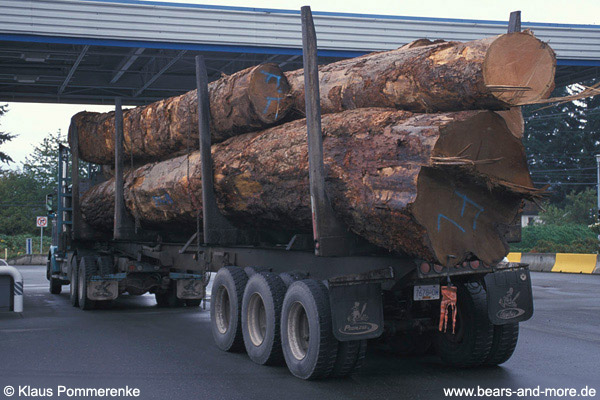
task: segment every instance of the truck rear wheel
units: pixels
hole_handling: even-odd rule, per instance
[[[336,359],[338,342],[333,335],[331,313],[328,290],[323,284],[311,279],[293,282],[288,289],[283,302],[281,322],[282,349],[287,366],[292,374],[302,379],[317,379],[327,377],[332,371]]]
[[[97,271],[96,261],[95,257],[89,256],[83,256],[79,264],[79,267],[77,275],[78,281],[78,286],[77,290],[78,296],[78,304],[80,309],[85,310],[90,310],[96,307],[95,301],[91,300],[87,297],[87,283],[90,279]]]
[[[49,285],[49,290],[51,294],[60,294],[62,290],[62,284],[60,280],[51,276],[50,278]]]
[[[215,277],[213,282],[210,313],[211,319],[211,328],[214,341],[218,348],[225,351],[242,351],[244,347],[241,319],[242,300],[248,277],[242,268],[231,266],[221,268]]]
[[[51,264],[51,259],[48,259],[46,263],[47,271],[47,278],[49,281],[49,290],[51,294],[60,294],[62,290],[62,285],[60,280],[52,277]]]
[[[70,277],[70,302],[73,307],[78,307],[78,294],[77,290],[78,286],[78,276],[77,271],[78,273],[77,257],[73,256],[70,267],[71,276]]]
[[[436,332],[435,339],[436,348],[442,360],[447,364],[458,367],[472,367],[480,365],[486,361],[492,347],[493,334],[494,330],[487,314],[487,307],[486,292],[483,286],[479,283],[458,284],[457,313],[457,319],[454,335],[450,325],[446,333]]]
[[[246,350],[251,360],[258,364],[267,365],[281,364],[283,360],[283,355],[281,347],[281,339],[280,326],[281,310],[286,290],[286,286],[279,276],[270,272],[254,273],[249,279],[244,292],[242,303],[242,331]]]
[[[507,361],[512,356],[517,344],[519,332],[519,323],[514,324],[498,325],[494,325],[494,330],[492,346],[491,350],[484,364],[486,365],[493,366],[499,365]]]
[[[331,373],[331,377],[344,377],[357,372],[362,366],[364,358],[366,354],[367,344],[367,340],[357,340],[353,341],[339,342],[335,364]]]

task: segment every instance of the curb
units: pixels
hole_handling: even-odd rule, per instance
[[[529,264],[530,271],[545,272],[557,272],[568,273],[591,274],[600,274],[600,257],[596,254],[555,253],[510,253],[506,256],[510,262],[520,262]]]
[[[34,254],[30,255],[23,255],[16,257],[7,260],[10,265],[46,265],[47,255],[41,254]]]

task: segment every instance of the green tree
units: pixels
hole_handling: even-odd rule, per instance
[[[4,132],[0,131],[0,145],[1,145],[6,142],[12,140],[12,139],[17,136],[6,132]],[[10,156],[5,153],[1,151],[0,152],[0,162],[7,163],[9,163],[13,161],[13,160]],[[6,105],[0,105],[0,117],[4,115],[8,110]]]
[[[546,224],[559,225],[569,224],[588,225],[596,222],[596,217],[595,212],[597,199],[597,195],[595,189],[587,188],[579,192],[572,191],[566,195],[566,198],[563,206],[559,206],[550,204],[545,207],[545,211],[541,211],[540,216]]]
[[[57,186],[58,172],[58,154],[60,145],[66,145],[66,138],[62,137],[59,129],[56,133],[50,133],[44,138],[40,144],[34,146],[33,151],[28,155],[23,163],[23,171],[32,177],[48,192],[55,190]]]
[[[536,105],[524,107],[525,126],[524,144],[527,152],[530,169],[535,182],[540,186],[546,183],[550,183],[551,198],[552,202],[564,205],[566,200],[566,194],[570,191],[578,192],[593,186],[595,179],[595,172],[596,164],[594,156],[600,152],[600,95],[590,98],[579,100],[540,109],[541,105]],[[594,84],[598,79],[558,88],[554,91],[553,96],[565,96],[579,92],[583,87]]]
[[[33,177],[18,170],[4,170],[0,172],[0,234],[12,235],[28,233],[34,234],[38,232],[35,223],[35,217],[41,215],[46,215],[44,204],[46,192]]]

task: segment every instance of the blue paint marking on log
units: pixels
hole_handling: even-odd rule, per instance
[[[267,97],[267,103],[265,108],[263,112],[264,115],[268,110],[272,101],[277,101],[277,108],[275,118],[276,120],[278,116],[279,106],[279,102],[283,99],[280,97]]]
[[[470,199],[465,195],[455,190],[455,194],[462,199],[463,199],[463,202],[461,212],[461,216],[465,216],[464,215],[465,208],[467,203],[472,205],[479,210],[475,215],[473,222],[473,230],[476,230],[476,223],[477,219],[479,216],[484,210],[484,208]]]
[[[152,198],[156,206],[166,205],[170,205],[174,203],[174,202],[168,193],[164,193],[163,195],[157,196],[153,196]]]
[[[266,76],[265,80],[267,84],[272,79],[276,79],[276,83],[277,93],[281,93],[280,85],[281,81],[281,76],[263,70],[259,71]],[[283,99],[280,97],[273,97],[267,96],[266,98],[267,102],[266,106],[263,112],[263,115],[267,113],[272,101],[277,101],[277,108],[275,118],[276,120],[278,116],[279,106],[279,102]]]
[[[440,231],[441,227],[441,219],[443,218],[450,222],[458,228],[464,233],[465,233],[465,229],[458,224],[458,223],[444,215],[440,213],[441,214],[438,214],[437,224],[438,232]]]
[[[272,74],[272,73],[261,70],[260,72],[266,76],[266,83],[270,83],[269,82],[272,78],[275,79],[276,79],[276,88],[278,88],[280,87],[281,77],[280,75]],[[280,93],[280,90],[277,91]]]

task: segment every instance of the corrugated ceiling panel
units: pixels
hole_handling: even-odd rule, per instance
[[[252,10],[202,8],[197,6],[187,7],[149,4],[70,0],[3,0],[0,6],[0,33],[120,40],[153,41],[179,43],[196,43],[222,45],[301,48],[300,18],[298,13]],[[347,51],[368,51],[392,49],[418,38],[440,39],[465,41],[503,33],[506,29],[505,25],[486,21],[476,22],[390,18],[363,17],[346,15],[334,16],[315,13],[315,22],[320,49]],[[535,25],[530,27],[541,39],[549,42],[560,59],[600,60],[600,27],[579,25]]]

